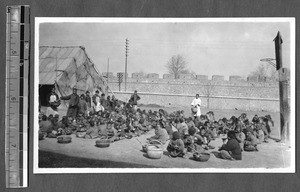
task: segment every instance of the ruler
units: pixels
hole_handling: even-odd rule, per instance
[[[28,138],[28,91],[29,87],[28,83],[29,67],[30,24],[29,14],[29,6],[7,6],[6,11],[7,18],[6,23],[6,101],[5,112],[6,116],[5,121],[5,159],[6,181],[6,188],[14,188],[27,187],[28,179],[27,181],[28,173]]]

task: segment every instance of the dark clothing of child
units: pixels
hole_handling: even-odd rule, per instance
[[[168,144],[167,150],[170,154],[170,156],[175,157],[181,157],[185,155],[184,148],[184,144],[182,140],[180,139],[172,140],[174,139],[170,140],[169,145]]]
[[[222,146],[219,150],[220,151],[224,150],[229,152],[228,153],[233,157],[231,158],[234,158],[236,160],[241,160],[242,158],[242,154],[240,146],[237,140],[235,139],[229,139],[227,143]]]

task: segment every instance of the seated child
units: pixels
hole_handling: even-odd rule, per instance
[[[113,142],[119,140],[119,136],[117,131],[114,127],[114,126],[113,122],[109,121],[107,124],[107,128],[106,130],[107,138],[111,141],[109,142]]]
[[[274,121],[273,121],[271,116],[270,115],[266,115],[264,119],[265,125],[266,123],[266,128],[268,132],[269,136],[271,132],[271,128],[274,127]]]
[[[252,122],[256,124],[257,123],[259,122],[259,118],[257,114],[256,113],[252,120]]]
[[[170,124],[170,120],[167,120],[162,122],[162,126],[165,130],[166,129],[167,132],[169,136],[169,139],[171,139],[173,131],[172,129],[172,125]]]
[[[150,130],[151,130],[152,127],[148,121],[143,117],[141,119],[140,117],[139,124],[140,124],[139,129],[144,132],[146,132]]]
[[[104,120],[99,120],[99,122],[97,126],[98,127],[98,131],[99,137],[106,137],[107,135],[107,131],[106,133],[107,129],[107,122],[106,124]]]
[[[81,132],[83,132],[87,130],[86,127],[89,125],[86,125],[85,120],[83,117],[77,117],[76,120],[76,127],[77,127],[76,131]]]
[[[223,159],[230,160],[242,160],[242,152],[239,144],[235,137],[235,132],[233,131],[229,131],[227,134],[228,139],[227,143],[222,145],[222,146],[219,150],[219,157]]]
[[[98,133],[98,128],[99,127],[95,126],[95,123],[92,119],[90,122],[90,125],[87,131],[86,132],[85,139],[94,139],[98,137],[99,136]]]
[[[235,132],[236,134],[235,133],[236,138],[240,145],[242,151],[243,151],[245,139],[246,137],[244,133],[242,131],[242,125],[238,125],[236,128]]]
[[[192,117],[189,117],[187,120],[187,124],[188,128],[195,127],[195,124]]]
[[[139,118],[134,117],[132,120],[132,130],[137,134],[135,135],[140,136],[144,130],[142,130],[143,128],[138,119]]]
[[[217,128],[215,127],[214,126],[213,122],[206,121],[204,125],[205,129],[206,127],[206,132],[209,137],[208,136],[210,142],[210,140],[215,140],[215,139],[217,136]]]
[[[53,126],[50,120],[48,120],[46,115],[44,115],[42,116],[42,120],[43,121],[39,122],[39,127],[40,133],[44,135],[44,136],[48,136],[48,134],[52,133],[53,129]]]
[[[203,152],[205,151],[203,146],[204,144],[204,138],[200,136],[200,135],[196,133],[197,131],[198,130],[194,127],[190,127],[188,131],[189,135],[185,136],[185,138],[183,139],[185,146],[186,147],[188,152]]]
[[[264,117],[260,117],[259,119],[259,123],[257,125],[257,129],[263,133],[258,134],[261,135],[259,139],[260,143],[261,142],[269,143],[268,142],[269,133],[266,126],[266,122],[264,121]]]
[[[165,144],[169,138],[169,136],[166,129],[162,128],[160,124],[158,122],[155,128],[154,127],[155,131],[155,135],[149,138],[146,139],[150,141],[156,140],[160,141],[163,144]]]
[[[177,124],[177,128],[181,138],[183,138],[185,134],[186,136],[188,133],[188,127],[183,118],[180,118],[179,120],[179,124]]]
[[[207,129],[204,127],[203,127],[200,129],[199,136],[201,136],[201,138],[203,138],[198,141],[197,139],[198,144],[203,146],[205,150],[206,148],[206,150],[208,149],[208,145],[210,142],[210,137],[208,132],[207,134]]]
[[[77,130],[77,128],[76,119],[71,118],[73,117],[68,117],[68,128],[73,131]]]
[[[184,156],[186,153],[186,151],[184,147],[184,144],[181,138],[180,139],[180,134],[178,132],[174,132],[172,135],[172,139],[171,139],[167,148],[167,150],[169,153],[171,157],[184,157]]]
[[[257,146],[257,139],[253,134],[253,130],[249,127],[245,129],[246,133],[246,138],[244,144],[244,151],[258,151]]]

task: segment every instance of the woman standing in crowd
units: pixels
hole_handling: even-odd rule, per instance
[[[192,101],[191,106],[192,104],[192,110],[194,108],[198,109],[197,110],[194,115],[196,117],[200,117],[201,113],[201,108],[200,110],[201,103],[201,99],[199,98],[199,94],[196,94],[196,98]]]

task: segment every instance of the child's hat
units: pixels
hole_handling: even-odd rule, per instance
[[[177,132],[173,132],[172,136],[173,140],[176,140],[180,138],[180,136],[179,132],[175,131]]]
[[[188,131],[189,135],[194,135],[196,133],[196,129],[193,127],[191,127],[191,129],[190,127]]]

